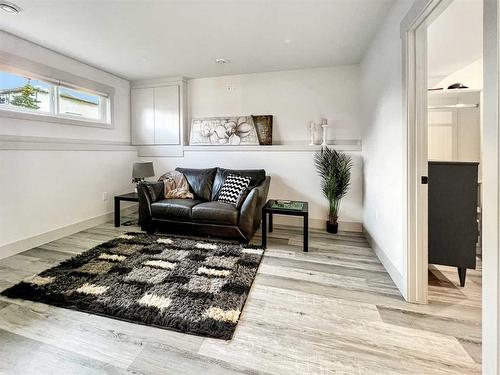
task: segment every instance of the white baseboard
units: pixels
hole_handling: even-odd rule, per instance
[[[369,243],[382,264],[386,270],[397,287],[404,298],[406,299],[406,285],[405,280],[403,276],[388,257],[384,251],[377,243],[373,238],[367,229],[363,225],[362,230],[366,238]]]
[[[73,234],[107,222],[114,218],[114,212],[109,212],[98,216],[85,220],[46,232],[41,234],[0,246],[0,259],[5,258],[42,245]],[[121,214],[126,214],[137,210],[137,204],[133,204],[121,209]]]
[[[289,225],[291,226],[302,227],[303,219],[302,217],[287,216],[279,215],[273,215],[273,222],[277,224]],[[339,221],[339,230],[345,231],[362,232],[362,223],[358,222]],[[309,227],[316,229],[325,229],[326,225],[326,219],[319,219],[309,218]]]

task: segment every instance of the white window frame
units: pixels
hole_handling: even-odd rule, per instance
[[[114,88],[70,74],[30,62],[26,65],[34,66],[37,69],[23,69],[23,66],[19,67],[2,63],[4,53],[0,53],[0,70],[5,72],[35,79],[45,82],[51,85],[50,96],[50,112],[32,110],[25,108],[4,108],[0,107],[0,117],[57,123],[67,125],[72,125],[111,129],[115,127],[113,122],[114,94]],[[99,107],[101,118],[97,120],[64,114],[59,114],[59,87],[64,87],[73,90],[86,92],[93,95],[97,95],[106,99],[104,102],[100,100]],[[50,76],[32,71],[50,71],[52,74]],[[22,63],[24,59],[19,59]],[[65,78],[60,80],[58,77]]]

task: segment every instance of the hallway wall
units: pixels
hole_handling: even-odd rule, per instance
[[[402,44],[400,36],[400,23],[412,4],[413,0],[401,0],[396,2],[361,62],[361,98],[364,110],[365,126],[362,137],[364,172],[363,224],[364,230],[375,251],[403,295],[406,295],[406,288],[403,239],[404,234],[403,221],[404,210],[403,191],[404,187],[403,162],[403,121]]]

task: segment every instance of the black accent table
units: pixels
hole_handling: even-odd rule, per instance
[[[135,192],[131,192],[133,193],[128,193],[120,195],[114,197],[114,226],[116,227],[120,227],[120,202],[123,201],[138,202],[138,194]]]
[[[264,206],[262,210],[262,248],[266,249],[267,245],[267,226],[269,225],[269,233],[273,231],[273,214],[296,216],[303,216],[303,251],[308,253],[308,202],[299,202],[304,204],[302,210],[285,209],[275,208],[271,207],[275,202],[275,200],[269,200]],[[269,224],[266,223],[268,222],[267,215],[269,215]]]

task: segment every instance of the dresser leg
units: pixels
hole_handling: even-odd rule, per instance
[[[464,287],[465,284],[466,274],[467,269],[465,268],[460,268],[459,266],[458,271],[458,273],[461,287]]]

